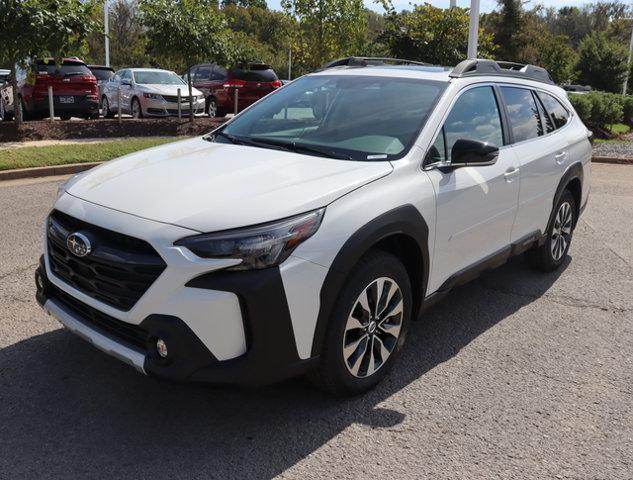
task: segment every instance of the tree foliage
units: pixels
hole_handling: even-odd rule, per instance
[[[237,48],[232,39],[223,14],[214,0],[140,0],[139,5],[142,25],[146,28],[147,48],[149,53],[167,68],[182,71],[191,65],[206,61],[225,63],[233,61],[237,55]]]
[[[322,65],[329,60],[348,55],[358,54],[365,44],[367,29],[367,18],[364,14],[363,0],[282,0],[281,5],[287,15],[296,20],[297,28],[292,39],[293,50],[299,69],[305,71],[309,71]]]
[[[622,87],[628,71],[628,49],[623,45],[611,40],[602,32],[595,32],[584,39],[579,46],[579,58],[578,65],[580,81],[590,85],[597,89],[612,92],[621,92]]]
[[[93,3],[76,0],[1,0],[0,5],[0,18],[4,19],[0,31],[0,57],[10,66],[13,85],[14,105],[20,105],[16,83],[15,72],[16,65],[23,65],[30,58],[51,56],[58,61],[65,55],[71,55],[92,30],[96,29],[98,25],[91,15]],[[21,121],[22,110],[17,107],[15,117],[17,122]]]
[[[455,65],[466,58],[469,26],[469,13],[467,9],[457,8],[443,9],[427,4],[414,7],[413,11],[406,11],[399,14],[392,12],[383,38],[392,53],[397,57],[422,61],[439,65]],[[479,57],[492,57],[494,50],[491,34],[481,27],[479,34]]]

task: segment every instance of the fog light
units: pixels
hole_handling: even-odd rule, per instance
[[[159,338],[156,342],[156,348],[158,353],[160,357],[165,358],[167,357],[168,353],[167,345],[166,345],[165,341]]]
[[[44,285],[43,281],[42,276],[38,271],[35,276],[36,286],[38,290],[39,291],[45,290],[44,289]]]

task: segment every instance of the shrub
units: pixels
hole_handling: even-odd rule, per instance
[[[624,103],[622,95],[596,91],[583,95],[570,95],[570,100],[584,123],[594,128],[606,129],[608,125],[622,122],[624,114]]]
[[[579,116],[583,122],[587,125],[591,125],[592,101],[588,94],[585,95],[581,94],[570,94],[569,97],[571,103]]]
[[[621,92],[622,87],[628,70],[628,53],[626,47],[621,43],[610,39],[602,32],[594,32],[586,37],[579,45],[579,54],[578,69],[580,73],[580,83],[588,84],[597,89],[614,92]]]
[[[625,97],[623,97],[623,123],[633,127],[633,95],[628,95]]]

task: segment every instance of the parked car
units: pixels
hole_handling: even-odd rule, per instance
[[[10,74],[10,70],[2,69],[0,69],[0,86],[7,81],[8,81]]]
[[[191,72],[193,86],[203,92],[206,100],[205,111],[210,117],[223,116],[229,113],[233,113],[235,109],[235,91],[238,90],[238,111],[242,110],[283,85],[269,64],[255,62],[239,63],[233,68],[227,69],[216,64],[202,64],[192,67]],[[187,81],[187,73],[182,77]]]
[[[101,98],[101,107],[103,115],[107,117],[113,117],[118,109],[118,93],[120,89],[121,107],[122,113],[130,114],[135,118],[156,116],[157,117],[173,116],[178,114],[178,89],[181,89],[181,110],[183,115],[187,115],[189,111],[189,96],[187,86],[183,79],[171,71],[158,69],[138,68],[126,68],[116,72],[104,86]],[[192,92],[194,114],[203,113],[205,103],[203,93],[194,88]]]
[[[451,70],[406,65],[332,68],[300,78],[273,93],[207,135],[132,154],[71,178],[63,187],[46,222],[44,252],[36,277],[38,303],[66,326],[101,349],[146,374],[171,380],[259,385],[308,372],[321,387],[336,394],[357,394],[374,386],[396,365],[394,360],[404,344],[409,324],[456,286],[524,251],[531,266],[548,273],[564,265],[578,218],[587,204],[591,179],[589,133],[562,89],[554,85],[545,69],[532,66],[511,69],[491,60],[467,60]]]
[[[114,74],[114,69],[110,67],[98,65],[88,65],[88,67],[97,80],[97,83],[99,91],[99,98],[101,98],[103,86]]]
[[[92,118],[98,116],[98,92],[96,79],[92,74],[84,62],[76,58],[64,58],[61,65],[57,65],[53,59],[43,59],[30,62],[26,68],[16,67],[16,74],[19,102],[18,108],[22,108],[25,118],[42,118],[49,115],[48,87],[53,86],[53,102],[55,115],[66,121],[73,116],[79,116],[85,118]],[[13,117],[15,110],[12,86],[6,83],[0,90],[1,107],[6,118]]]

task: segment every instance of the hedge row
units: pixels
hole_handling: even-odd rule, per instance
[[[569,97],[572,104],[585,124],[590,127],[606,130],[608,124],[622,123],[633,126],[633,96],[602,92],[591,92],[586,94],[570,94]]]

